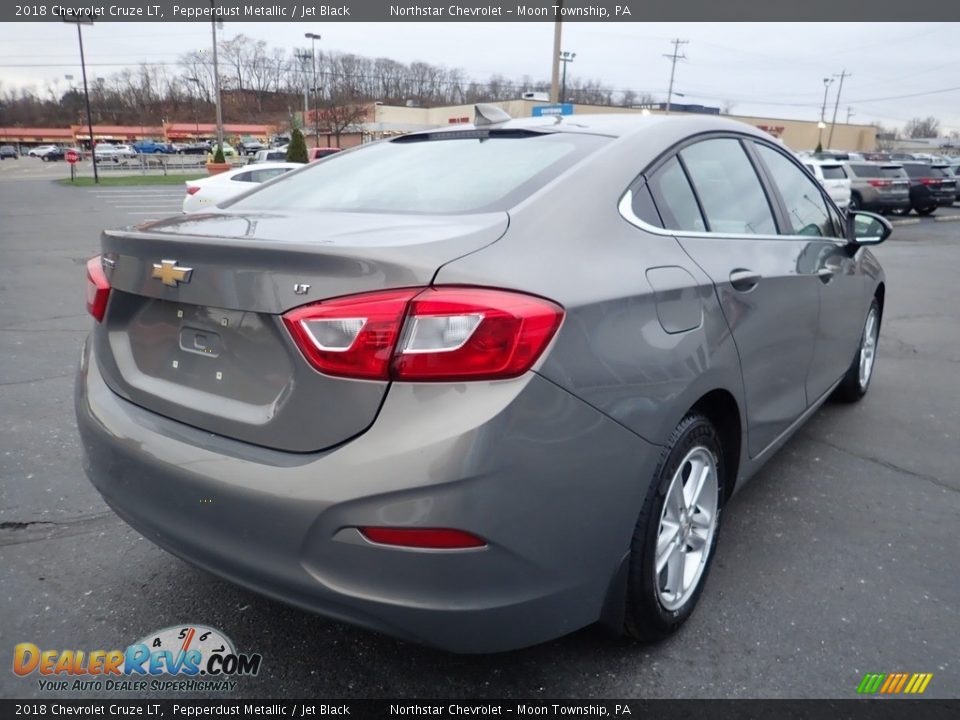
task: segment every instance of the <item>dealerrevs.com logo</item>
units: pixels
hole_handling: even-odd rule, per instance
[[[263,657],[259,654],[237,653],[231,640],[217,629],[200,625],[183,625],[170,627],[148,635],[122,650],[42,649],[35,644],[27,642],[17,644],[14,649],[13,672],[20,677],[36,676],[41,691],[176,691],[187,692],[210,691],[232,691],[237,686],[237,677],[257,675]]]

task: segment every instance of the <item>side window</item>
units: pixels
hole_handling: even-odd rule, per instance
[[[256,182],[261,183],[274,178],[287,172],[290,168],[272,168],[270,169],[255,171],[253,174],[253,181]]]
[[[820,188],[817,183],[804,174],[791,160],[779,152],[758,142],[755,146],[759,155],[769,171],[773,181],[777,186],[783,199],[791,228],[784,228],[784,234],[805,235],[827,237],[843,237],[838,229],[834,228],[833,220]]]
[[[252,170],[247,172],[239,173],[231,178],[232,181],[237,182],[254,182],[253,178],[253,174]]]
[[[663,223],[655,205],[649,189],[646,184],[640,184],[632,193],[632,210],[635,215],[646,223],[655,227],[663,227]]]
[[[664,227],[668,229],[704,232],[706,227],[695,197],[683,168],[676,157],[671,157],[660,169],[649,178],[648,185],[662,219]]]
[[[696,143],[682,150],[680,155],[701,204],[710,232],[736,234],[757,234],[776,235],[777,231],[772,211],[763,188],[754,168],[739,140],[732,138],[717,138]]]

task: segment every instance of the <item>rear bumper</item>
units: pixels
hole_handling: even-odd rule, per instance
[[[105,384],[87,342],[78,375],[76,405],[88,477],[118,515],[152,541],[184,559],[248,588],[321,614],[455,652],[490,652],[526,646],[562,635],[600,619],[611,584],[626,550],[659,450],[537,374],[499,383],[393,385],[375,424],[364,435],[334,449],[309,455],[279,452],[215,436],[151,413],[118,397]],[[367,542],[354,528],[365,525],[459,528],[486,538],[488,545],[478,550],[442,551],[396,549]]]

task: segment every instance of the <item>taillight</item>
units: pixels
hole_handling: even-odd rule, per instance
[[[196,193],[201,189],[200,186],[187,186],[186,189],[186,193],[189,195],[193,195]]]
[[[418,381],[453,381],[512,378],[529,371],[552,339],[563,318],[564,310],[553,302],[520,293],[472,287],[433,287],[385,291],[340,298],[298,308],[285,314],[282,318],[303,355],[317,370],[330,375],[364,379]]]
[[[431,549],[465,549],[485,547],[486,543],[483,539],[464,531],[454,529],[432,528],[399,528],[377,527],[363,527],[358,530],[369,540],[375,543],[403,547]]]
[[[876,187],[887,187],[892,185],[892,181],[888,180],[883,180],[871,179],[867,181],[871,186]]]
[[[103,319],[108,301],[110,290],[110,285],[103,270],[101,256],[97,255],[86,262],[86,308],[98,323]]]
[[[918,181],[922,184],[926,186],[935,185],[939,185],[943,183],[940,179],[932,178],[923,178]]]

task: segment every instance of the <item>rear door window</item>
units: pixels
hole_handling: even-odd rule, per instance
[[[776,235],[777,229],[771,208],[758,176],[740,141],[734,138],[717,138],[695,143],[679,152],[701,205],[710,232],[729,234],[759,234]]]
[[[828,180],[845,179],[847,176],[842,166],[840,165],[825,165],[820,167],[824,179]]]

